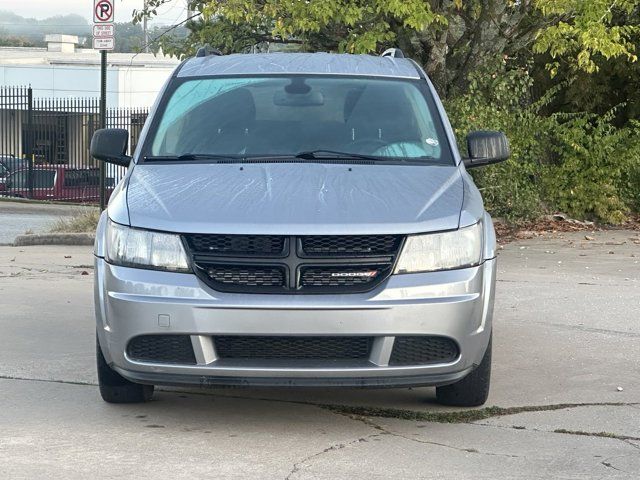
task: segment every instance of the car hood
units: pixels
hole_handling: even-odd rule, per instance
[[[362,165],[303,163],[225,164],[192,164],[137,164],[130,175],[127,188],[127,201],[130,223],[135,227],[183,233],[300,234],[374,234],[426,232],[458,228],[463,198],[463,181],[459,169],[454,166]]]

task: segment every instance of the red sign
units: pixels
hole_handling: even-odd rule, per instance
[[[114,11],[113,0],[94,0],[94,23],[104,23],[111,22],[114,15]]]

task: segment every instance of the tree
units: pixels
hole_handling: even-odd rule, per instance
[[[531,55],[532,48],[538,54],[548,53],[551,57],[550,69],[553,75],[559,61],[571,64],[578,70],[592,72],[598,69],[597,58],[623,58],[635,62],[634,44],[629,39],[639,29],[637,24],[612,24],[614,17],[625,17],[640,7],[640,0],[341,0],[328,1],[252,0],[192,0],[189,7],[202,13],[202,17],[187,24],[192,34],[182,43],[165,38],[166,52],[180,56],[192,54],[197,44],[209,43],[227,52],[242,51],[265,42],[297,46],[302,49],[363,53],[379,52],[390,46],[400,46],[423,64],[443,94],[465,88],[468,74],[488,57],[519,54],[524,51]],[[135,12],[136,21],[155,14],[158,7],[169,0],[149,0],[147,9]]]
[[[144,33],[141,26],[138,24],[134,24],[131,22],[123,22],[121,23],[115,23],[115,38],[116,36],[115,49],[116,52],[139,52],[144,44]]]
[[[623,57],[636,62],[635,46],[631,40],[633,34],[639,32],[640,25],[624,21],[640,8],[640,1],[636,0],[536,0],[536,5],[544,16],[559,19],[548,27],[540,31],[534,50],[539,53],[548,52],[554,58],[570,58],[578,68],[590,73],[598,70],[598,66],[594,57],[602,56],[606,59]],[[622,19],[621,23],[614,23],[614,16]]]

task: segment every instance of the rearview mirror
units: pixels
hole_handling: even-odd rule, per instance
[[[126,153],[128,144],[129,134],[126,129],[101,129],[96,131],[93,136],[90,147],[90,154],[95,158],[99,160],[121,166],[127,167],[131,161],[131,157],[127,156]]]
[[[469,133],[467,137],[467,145],[469,157],[464,159],[465,168],[472,168],[501,162],[507,160],[510,155],[510,148],[508,140],[504,133],[496,131],[477,131]]]
[[[279,106],[305,107],[310,106],[320,106],[324,105],[324,98],[322,92],[309,92],[304,94],[294,93],[289,93],[285,91],[280,92],[275,92],[273,100],[274,105]]]

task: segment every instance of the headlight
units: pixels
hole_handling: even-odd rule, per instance
[[[177,272],[190,272],[186,255],[179,235],[162,233],[132,228],[117,224],[109,220],[107,224],[106,241],[106,258],[108,262],[117,265],[142,268],[163,270]]]
[[[394,273],[407,273],[437,271],[476,265],[481,262],[482,248],[482,223],[477,224],[454,231],[441,233],[408,236]]]

